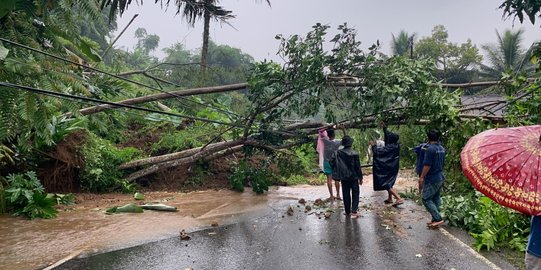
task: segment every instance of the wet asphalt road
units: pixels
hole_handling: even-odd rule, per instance
[[[427,213],[419,206],[409,201],[399,208],[374,204],[384,198],[379,195],[369,192],[361,195],[362,217],[358,219],[351,219],[344,216],[339,203],[334,203],[325,208],[321,208],[305,213],[303,208],[294,197],[285,198],[273,201],[264,213],[258,213],[256,217],[244,217],[233,224],[192,232],[190,240],[182,241],[177,237],[120,250],[70,260],[54,269],[231,269],[427,269],[500,269],[475,256],[472,252],[440,231],[426,229]],[[322,215],[317,216],[328,209],[335,211],[328,220]],[[286,214],[287,206],[292,206],[294,212],[292,216]],[[501,269],[513,269],[510,265],[503,263]]]

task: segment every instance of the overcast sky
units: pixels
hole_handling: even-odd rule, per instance
[[[525,32],[523,46],[528,48],[532,42],[541,39],[541,29],[539,25],[533,26],[528,20],[521,24],[517,20],[514,24],[512,19],[502,20],[502,10],[497,8],[504,0],[370,0],[271,0],[271,8],[263,1],[247,0],[221,0],[220,4],[237,16],[230,21],[233,27],[212,21],[210,31],[211,39],[217,43],[239,48],[244,52],[250,54],[257,60],[269,59],[279,61],[276,55],[279,43],[274,37],[278,34],[288,36],[294,34],[305,35],[315,23],[329,24],[333,30],[340,24],[347,22],[349,26],[356,29],[363,48],[367,48],[378,39],[382,45],[382,52],[390,54],[391,33],[397,35],[401,29],[420,37],[428,36],[435,25],[442,24],[448,30],[450,42],[463,43],[469,38],[480,48],[480,44],[495,43],[497,38],[495,33],[496,29],[502,34],[504,30],[522,28]],[[133,3],[118,21],[119,32],[136,13],[140,15],[116,45],[132,50],[136,42],[132,35],[138,27],[144,27],[149,34],[156,34],[160,36],[160,49],[180,41],[188,49],[196,49],[201,47],[202,33],[202,20],[194,27],[190,27],[181,16],[175,16],[173,8],[166,12],[151,0],[147,0],[142,7]],[[155,52],[156,56],[163,56],[162,52]]]

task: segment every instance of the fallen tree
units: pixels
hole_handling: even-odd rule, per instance
[[[150,165],[150,166],[132,173],[124,178],[130,182],[142,177],[150,175],[164,169],[179,166],[193,164],[199,160],[209,161],[221,157],[237,152],[241,151],[244,146],[251,146],[272,151],[276,151],[280,149],[288,149],[294,146],[315,140],[315,137],[311,138],[307,136],[317,134],[318,129],[334,126],[338,129],[357,129],[374,128],[378,126],[376,117],[368,117],[363,119],[355,121],[347,121],[340,123],[332,124],[321,122],[312,122],[308,121],[303,123],[290,125],[281,129],[271,131],[287,138],[292,138],[286,131],[301,131],[304,136],[298,136],[299,140],[279,145],[269,145],[255,139],[251,138],[226,141],[209,144],[203,147],[199,147],[168,154],[131,161],[120,165],[118,169],[124,169],[133,168]],[[474,118],[481,119],[497,124],[506,123],[502,117],[491,116],[459,115],[459,119],[470,119]],[[411,124],[411,121],[403,120],[392,121],[387,123],[389,125],[396,125]],[[431,122],[428,120],[418,120],[413,123],[419,125],[425,125]]]
[[[157,94],[134,98],[116,102],[120,104],[132,105],[173,98],[196,95],[227,92],[241,90],[246,89],[248,85],[247,83],[240,83],[238,84],[234,84],[221,86],[207,87],[188,89],[174,91],[168,92],[164,92]],[[116,107],[113,105],[99,105],[85,108],[78,111],[83,115],[88,115],[105,111]]]
[[[289,39],[282,38],[280,53],[287,63],[282,66],[272,62],[257,63],[249,80],[250,84],[247,96],[250,102],[245,114],[238,121],[239,125],[233,127],[238,138],[209,144],[205,146],[169,154],[132,161],[121,165],[118,169],[145,167],[126,176],[126,180],[131,181],[153,174],[161,170],[177,166],[192,164],[198,160],[209,160],[239,151],[248,146],[273,151],[286,148],[314,140],[318,129],[333,125],[345,129],[361,129],[377,127],[379,122],[383,121],[388,125],[430,125],[436,127],[449,128],[467,119],[482,119],[491,123],[502,125],[506,123],[503,116],[468,114],[469,111],[489,110],[494,103],[477,104],[473,107],[461,106],[458,92],[449,92],[432,76],[433,62],[426,59],[410,59],[402,57],[379,58],[377,48],[372,48],[366,53],[359,50],[354,31],[342,25],[341,33],[333,39],[335,47],[328,56],[321,47],[327,26],[316,25],[311,33],[304,39],[297,37]],[[319,113],[324,113],[326,121],[310,121],[283,126],[284,119],[291,115],[307,119]],[[262,134],[276,138],[277,143],[269,143]],[[328,76],[328,71],[344,75]],[[481,86],[475,83],[459,87]],[[482,85],[497,84],[501,82],[486,82]],[[347,77],[362,78],[355,81],[347,79]],[[215,87],[221,91],[230,91],[225,88]],[[171,97],[159,93],[162,99]],[[498,102],[499,107],[510,104]],[[245,83],[235,87],[249,87]],[[195,89],[191,93],[202,93]],[[153,98],[146,100],[158,100]]]

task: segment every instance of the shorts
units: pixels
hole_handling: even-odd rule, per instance
[[[328,161],[324,161],[323,164],[323,173],[326,175],[332,175],[333,171],[331,166],[329,162]]]

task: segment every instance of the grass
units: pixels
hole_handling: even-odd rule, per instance
[[[283,177],[283,182],[285,182],[288,186],[297,185],[307,184],[312,185],[322,185],[327,182],[326,181],[326,177],[322,174],[317,174],[319,175],[311,175],[307,177],[302,175],[291,175],[290,177],[284,178]]]

